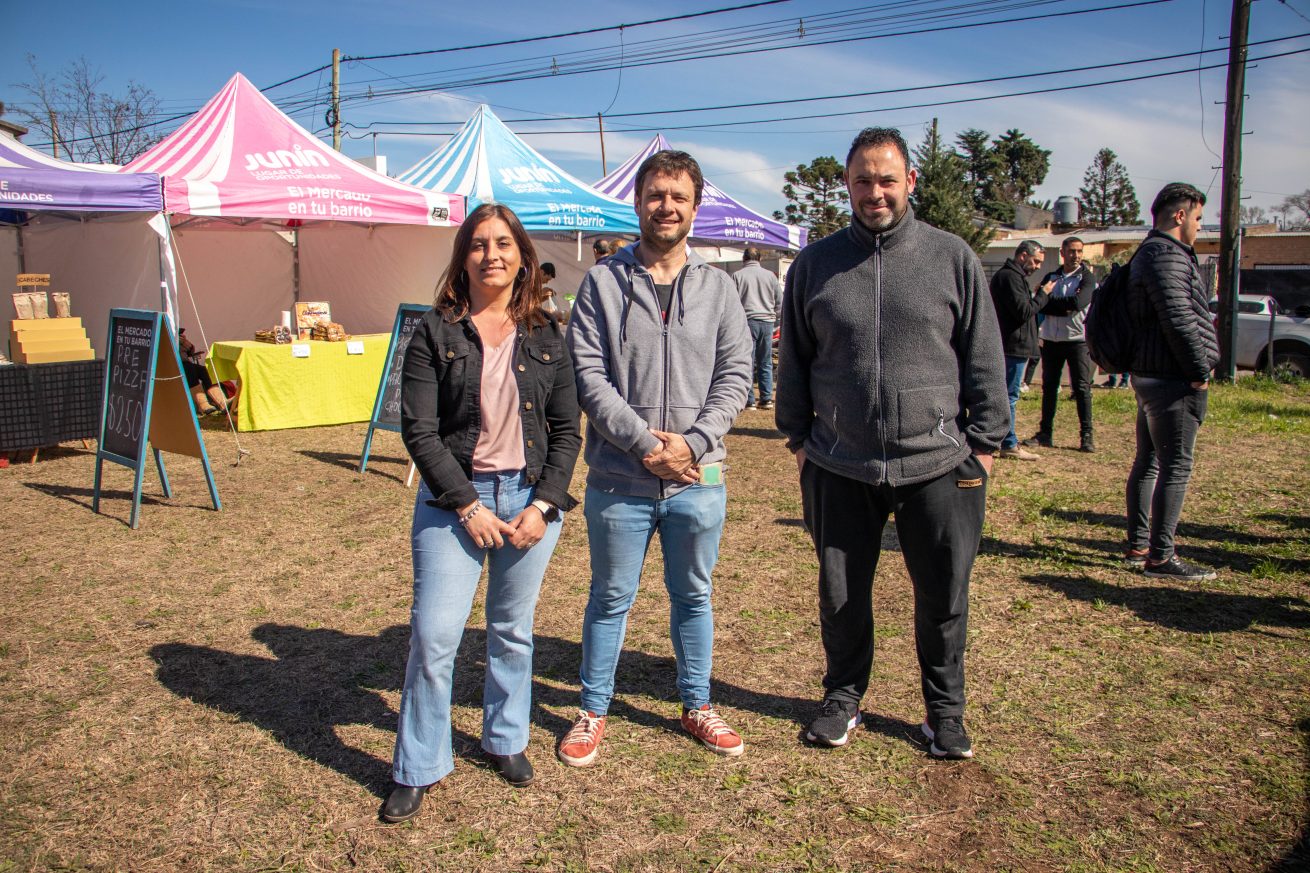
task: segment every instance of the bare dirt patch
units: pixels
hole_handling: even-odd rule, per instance
[[[932,761],[917,738],[919,700],[908,580],[890,530],[877,583],[878,655],[863,728],[843,750],[816,750],[799,741],[819,693],[823,666],[813,586],[817,563],[802,525],[794,466],[766,412],[744,412],[730,438],[729,515],[716,582],[715,702],[747,740],[746,756],[726,761],[697,748],[679,731],[658,548],[653,549],[626,642],[606,745],[595,767],[578,772],[555,763],[552,750],[577,708],[578,640],[589,575],[582,513],[568,519],[538,606],[534,724],[529,751],[540,776],[533,788],[514,792],[478,762],[483,625],[476,605],[456,674],[456,766],[412,824],[388,828],[375,817],[386,786],[408,635],[410,589],[408,535],[412,498],[398,436],[379,433],[367,474],[355,474],[363,425],[240,435],[250,454],[238,468],[231,436],[207,422],[206,437],[225,509],[213,513],[196,462],[169,458],[174,497],[165,501],[148,475],[140,531],[127,529],[129,472],[109,465],[101,516],[90,512],[93,454],[65,448],[0,472],[7,540],[0,604],[0,870],[521,870],[1261,870],[1306,864],[1310,661],[1310,389],[1253,384],[1216,388],[1179,537],[1186,556],[1222,568],[1216,581],[1182,586],[1149,579],[1119,566],[1123,484],[1132,451],[1131,392],[1096,392],[1097,455],[1078,453],[1073,404],[1061,405],[1054,448],[1038,463],[998,462],[971,600],[968,723],[979,757],[963,764]],[[1025,397],[1019,419],[1031,428],[1038,401]]]

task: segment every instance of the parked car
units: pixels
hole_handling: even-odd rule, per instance
[[[1285,313],[1272,297],[1261,295],[1239,295],[1237,317],[1236,365],[1243,369],[1262,370],[1266,367],[1271,348],[1274,368],[1283,368],[1302,378],[1310,378],[1310,309],[1300,306],[1295,313]],[[1211,313],[1218,313],[1218,300],[1211,300],[1210,307]]]

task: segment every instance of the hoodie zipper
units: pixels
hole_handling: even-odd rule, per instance
[[[881,242],[882,234],[877,234],[875,238],[875,316],[877,320],[877,328],[875,336],[875,359],[877,370],[875,381],[875,397],[882,398],[881,386],[883,366],[881,345],[882,329],[881,290]],[[887,478],[886,422],[885,417],[880,414],[879,433],[881,452],[881,470],[878,484],[885,482]],[[881,400],[878,407],[881,408]]]

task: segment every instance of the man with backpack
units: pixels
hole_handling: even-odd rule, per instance
[[[1208,294],[1193,246],[1199,232],[1205,194],[1187,183],[1172,183],[1160,190],[1151,207],[1154,227],[1129,264],[1125,302],[1132,324],[1131,360],[1128,368],[1137,397],[1136,455],[1127,483],[1127,532],[1126,559],[1130,565],[1143,567],[1147,576],[1191,581],[1215,578],[1215,571],[1183,560],[1176,555],[1174,537],[1191,472],[1196,435],[1206,413],[1210,373],[1220,357],[1217,336],[1208,308]],[[1089,327],[1090,339],[1095,350],[1097,329]],[[1108,302],[1101,298],[1093,311]]]

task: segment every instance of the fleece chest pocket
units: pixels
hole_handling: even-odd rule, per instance
[[[922,459],[925,470],[939,463],[942,456],[939,452],[954,452],[964,446],[964,438],[957,425],[956,418],[959,409],[958,390],[955,385],[941,385],[902,390],[898,392],[898,433],[906,475],[912,475],[917,459]]]

